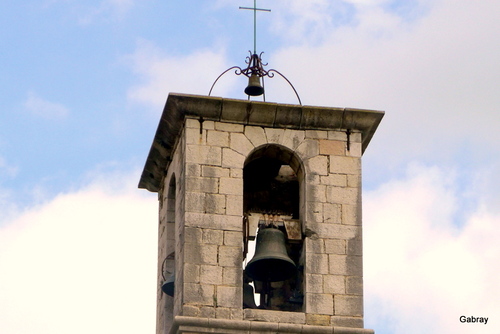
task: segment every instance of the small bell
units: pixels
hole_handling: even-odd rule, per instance
[[[162,283],[161,289],[164,293],[168,295],[173,297],[174,296],[175,284],[175,272],[168,277],[167,278],[163,284]]]
[[[249,78],[249,83],[247,87],[246,87],[244,91],[247,95],[252,96],[259,96],[263,94],[264,93],[264,89],[261,84],[260,81],[260,77],[256,74],[252,74]]]

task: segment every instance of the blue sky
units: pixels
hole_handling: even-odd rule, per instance
[[[156,196],[136,186],[169,91],[206,95],[217,76],[232,65],[242,66],[253,44],[252,12],[237,9],[254,4],[252,0],[179,1],[129,0],[32,0],[3,2],[0,18],[0,264],[0,333],[23,333],[36,329],[38,333],[97,332],[154,332],[156,259]],[[293,82],[304,104],[386,110],[386,115],[363,158],[366,327],[381,333],[499,333],[500,290],[495,277],[499,277],[500,171],[500,84],[499,3],[494,0],[475,2],[463,0],[334,0],[260,0],[257,6],[272,9],[271,13],[258,13],[258,51],[265,51],[263,59]],[[227,73],[217,84],[212,95],[244,99],[245,79]],[[278,78],[266,80],[267,101],[297,103],[292,90]],[[460,314],[490,317],[488,325],[460,324]]]

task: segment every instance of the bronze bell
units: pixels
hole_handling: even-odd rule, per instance
[[[163,284],[162,283],[161,289],[164,293],[168,295],[173,297],[174,296],[175,284],[175,272],[168,277],[167,278]]]
[[[247,87],[246,87],[244,91],[247,95],[252,96],[259,96],[263,94],[264,93],[264,89],[261,85],[260,81],[260,77],[256,74],[252,74],[249,78],[249,83]]]
[[[261,281],[267,281],[271,282],[278,281],[283,281],[295,275],[297,271],[296,265],[288,255],[286,249],[284,233],[277,229],[272,228],[259,229],[257,237],[256,247],[254,256],[246,266],[245,271],[248,276],[254,280]]]

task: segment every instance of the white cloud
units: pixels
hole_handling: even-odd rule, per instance
[[[91,24],[98,20],[119,20],[123,19],[126,15],[132,9],[135,4],[135,0],[102,0],[97,7],[87,7],[79,13],[79,23],[85,25]]]
[[[27,98],[24,103],[24,107],[30,112],[34,115],[37,116],[48,119],[63,119],[67,117],[69,113],[69,109],[62,104],[54,102],[48,101],[40,97],[36,94],[30,91]]]
[[[2,333],[11,334],[34,332],[45,334],[103,332],[135,333],[144,332],[153,333],[155,324],[157,205],[154,196],[146,196],[145,192],[136,188],[136,175],[123,178],[118,182],[101,180],[73,193],[61,194],[49,202],[29,209],[0,226],[0,276],[2,280],[0,287],[0,312],[2,319],[0,326]]]
[[[134,54],[129,57],[132,69],[142,79],[142,83],[130,89],[128,95],[130,100],[151,105],[155,111],[161,110],[165,102],[166,96],[171,92],[180,92],[194,94],[208,95],[210,88],[218,76],[229,67],[228,63],[223,52],[219,53],[208,50],[200,50],[186,56],[176,56],[166,55],[164,51],[150,42],[141,40]],[[228,74],[218,81],[211,96],[219,96],[230,90],[236,78]]]
[[[482,192],[475,193],[479,204],[471,211],[460,211],[460,205],[464,199],[458,189],[457,178],[450,172],[441,168],[413,167],[405,178],[387,183],[376,190],[364,193],[364,247],[366,316],[373,327],[384,326],[386,321],[392,324],[392,333],[499,333],[500,325],[495,319],[500,307],[500,288],[497,283],[500,272],[498,261],[500,257],[499,232],[500,215],[486,205]],[[490,322],[486,325],[461,324],[459,320],[460,315],[490,317]],[[461,228],[455,224],[457,214],[465,215],[465,223]]]
[[[300,26],[304,16],[286,21],[280,32],[293,31],[289,37],[299,42],[273,53],[269,63],[288,76],[301,96],[303,103],[308,104],[352,107],[385,110],[386,115],[374,140],[384,144],[369,148],[378,150],[375,155],[382,157],[381,165],[391,165],[409,159],[422,159],[437,158],[443,161],[454,158],[467,148],[467,154],[498,155],[498,148],[486,144],[500,141],[500,135],[496,128],[500,122],[498,85],[500,50],[500,43],[495,43],[500,26],[496,13],[500,10],[500,4],[496,1],[483,1],[479,2],[442,0],[434,2],[419,2],[422,12],[418,19],[407,20],[396,13],[385,8],[386,4],[357,6],[350,21],[338,27],[332,26],[322,33],[319,43],[307,43],[307,30],[302,33],[294,30],[294,26]]]

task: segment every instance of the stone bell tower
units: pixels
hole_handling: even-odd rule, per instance
[[[364,329],[363,316],[362,226],[361,211],[361,158],[383,116],[383,111],[291,105],[178,94],[170,94],[167,101],[138,187],[158,193],[159,209],[158,293],[157,304],[157,334],[206,333],[374,333],[369,329]]]

